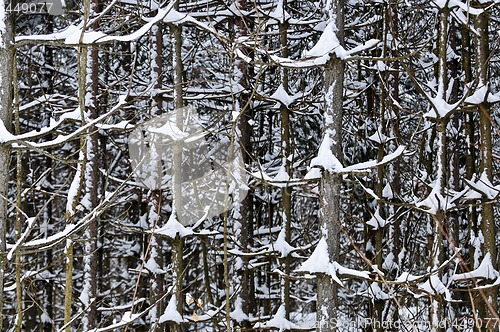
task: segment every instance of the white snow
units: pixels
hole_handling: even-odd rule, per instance
[[[75,200],[77,197],[80,189],[81,183],[80,184],[81,180],[82,165],[84,158],[83,152],[81,151],[80,150],[79,157],[79,163],[78,163],[76,172],[74,176],[67,194],[67,197],[66,210],[71,217],[75,212],[74,210]]]
[[[273,181],[278,182],[288,182],[290,179],[290,177],[287,172],[286,169],[285,165],[281,165],[276,175],[273,180]]]
[[[150,132],[164,135],[169,136],[172,140],[176,141],[181,140],[188,137],[189,133],[183,131],[179,128],[177,126],[173,121],[168,121],[162,126],[157,128],[149,127],[147,130]]]
[[[430,214],[436,214],[440,210],[444,211],[448,209],[453,207],[455,205],[448,198],[444,197],[441,193],[441,183],[439,178],[438,180],[434,182],[433,187],[430,194],[423,200],[415,203],[416,207],[420,208],[425,207],[424,211]]]
[[[320,168],[314,167],[312,168],[311,168],[305,176],[304,179],[307,180],[311,180],[320,179],[322,176]]]
[[[129,311],[128,311],[124,313],[121,319],[121,322],[125,322],[128,323],[133,321],[139,317],[141,315],[137,314],[133,314]]]
[[[21,235],[9,252],[7,256],[7,260],[11,260],[13,256],[19,245],[25,241],[25,240],[29,235],[32,229],[33,224],[36,220],[36,218],[35,217],[31,217],[26,220],[27,224],[27,226],[25,230]]]
[[[322,58],[326,56],[328,60],[331,53],[335,53],[336,56],[341,59],[346,59],[349,55],[347,51],[341,46],[336,34],[338,30],[336,26],[334,21],[332,20],[325,28],[316,45],[310,50],[304,53],[306,57],[313,57]]]
[[[0,118],[0,143],[4,143],[10,141],[12,141],[16,139],[16,137],[9,132],[5,126],[4,122]]]
[[[366,222],[368,225],[372,226],[373,230],[378,230],[376,229],[382,228],[387,224],[387,220],[383,219],[380,215],[380,211],[379,207],[377,207],[371,218],[371,219]]]
[[[450,292],[447,287],[443,284],[438,275],[434,274],[433,273],[428,280],[418,286],[418,290],[419,289],[429,294],[436,295],[445,294],[445,298],[447,301],[451,301],[452,297]]]
[[[387,182],[382,191],[382,197],[388,199],[393,199],[394,197],[392,189],[390,184],[391,183]]]
[[[479,88],[475,90],[473,94],[465,99],[465,102],[471,104],[480,104],[484,102],[486,98],[486,94],[488,93],[488,85],[484,85]]]
[[[399,266],[397,264],[395,261],[395,257],[393,253],[391,252],[389,252],[385,258],[383,263],[382,264],[382,268],[386,270],[387,271],[391,271]]]
[[[273,318],[268,321],[264,323],[259,322],[254,325],[253,329],[270,328],[277,328],[281,332],[287,330],[299,328],[299,326],[286,319],[286,315],[285,306],[281,305],[278,309]]]
[[[297,99],[296,97],[293,97],[289,95],[286,91],[283,86],[283,84],[280,84],[276,91],[269,97],[278,101],[287,107]]]
[[[238,296],[235,301],[234,308],[234,310],[230,313],[230,317],[238,322],[240,322],[245,321],[249,319],[248,315],[245,314],[242,309],[242,301],[240,297]]]
[[[342,266],[336,262],[330,263],[329,258],[328,250],[328,246],[326,241],[324,237],[322,237],[317,246],[311,255],[295,272],[322,273],[330,275],[334,281],[343,286],[342,282],[340,280],[337,275],[337,274],[354,276],[362,278],[369,279],[369,273],[363,271],[359,271],[352,269],[346,268]]]
[[[182,323],[184,322],[184,320],[180,313],[177,310],[177,303],[176,296],[172,295],[167,306],[164,313],[160,316],[159,321],[161,323],[169,321],[169,322]]]
[[[470,180],[465,179],[465,181],[470,188],[465,194],[464,198],[474,199],[481,198],[483,195],[489,199],[494,199],[499,195],[500,191],[500,185],[494,186],[488,178],[487,170],[486,170],[481,173],[481,175],[478,180],[476,176]]]
[[[337,158],[337,157],[333,155],[331,148],[332,146],[332,142],[328,131],[324,136],[319,148],[318,155],[311,160],[310,166],[312,167],[316,166],[320,166],[327,170],[332,172],[341,171],[344,167]]]
[[[155,231],[155,234],[162,235],[172,238],[175,238],[178,233],[180,237],[184,237],[194,234],[193,230],[184,226],[178,221],[176,216],[175,209],[173,209],[169,218],[165,226]]]
[[[369,287],[370,293],[373,298],[377,300],[386,300],[390,299],[390,298],[389,294],[388,294],[381,289],[378,283],[379,282],[372,282]]]
[[[464,273],[456,274],[452,277],[452,281],[458,281],[470,279],[474,279],[483,278],[492,280],[498,278],[500,274],[497,270],[495,270],[492,264],[491,255],[488,251],[484,257],[481,263],[477,268],[472,271]]]
[[[287,21],[292,17],[289,13],[284,10],[283,4],[283,0],[278,0],[277,4],[273,11],[268,14],[269,16],[278,22],[283,24],[283,23]]]
[[[285,235],[285,229],[282,229],[279,234],[277,239],[274,243],[269,245],[269,247],[272,251],[272,249],[281,253],[281,258],[287,257],[289,253],[295,249],[295,248],[286,242]]]
[[[427,98],[431,102],[432,106],[429,112],[423,115],[424,117],[431,118],[443,118],[447,116],[456,109],[460,105],[460,101],[456,103],[452,104],[447,103],[438,93],[434,98],[430,94],[426,93]]]
[[[318,243],[315,249],[309,258],[304,262],[301,265],[297,271],[299,272],[320,273],[324,273],[328,274],[330,271],[329,264],[330,266],[328,251],[328,247],[326,241],[323,236]]]
[[[377,129],[377,131],[375,133],[368,137],[368,139],[379,144],[384,144],[393,139],[395,138],[393,137],[389,137],[384,134],[383,135],[382,128],[379,126]]]
[[[415,276],[407,272],[402,272],[400,276],[396,278],[395,282],[404,283],[414,281],[419,279],[423,277],[419,276]]]

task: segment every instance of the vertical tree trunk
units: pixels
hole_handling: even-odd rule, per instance
[[[440,9],[438,25],[437,51],[438,59],[436,74],[437,84],[437,98],[447,100],[448,78],[447,59],[448,37],[448,19],[449,9],[445,7]],[[435,109],[437,115],[436,119],[437,145],[437,166],[434,188],[430,195],[436,195],[435,199],[440,203],[445,201],[439,197],[445,197],[445,189],[447,185],[447,160],[446,156],[447,152],[446,132],[448,116],[441,117]],[[431,249],[429,266],[432,271],[438,270],[443,260],[444,255],[443,240],[443,235],[442,233],[445,228],[446,214],[446,206],[439,206],[432,218],[434,222],[431,244]],[[431,331],[443,331],[439,324],[442,320],[443,306],[442,308],[443,298],[441,294],[437,293],[430,298],[429,319],[431,325]],[[441,281],[443,275],[442,270],[440,270],[437,275]]]
[[[82,319],[82,329],[91,329],[97,326],[97,313],[96,309],[97,293],[97,268],[98,264],[97,249],[98,225],[98,219],[94,218],[90,223],[84,234],[84,255],[83,262],[84,266],[83,277],[83,288],[80,298],[82,302],[86,307],[86,311]],[[91,126],[86,134],[85,143],[85,156],[86,160],[85,167],[85,199],[88,203],[87,212],[92,211],[98,204],[99,174],[99,135],[96,126]],[[99,92],[99,56],[98,47],[94,46],[91,50],[87,63],[86,82],[86,91],[91,91],[91,98],[86,100],[85,110],[86,120],[91,121],[97,118],[99,106],[98,96]],[[94,23],[94,29],[98,29],[98,24]]]
[[[170,25],[172,40],[172,56],[174,72],[173,83],[174,81],[174,105],[176,109],[184,108],[183,87],[183,72],[182,49],[182,26],[178,25]],[[182,295],[183,284],[182,277],[184,266],[183,257],[184,243],[184,239],[177,235],[175,239],[172,239],[172,250],[173,276],[172,278],[174,290],[174,294],[176,298],[176,308],[182,317],[184,298]],[[180,215],[183,208],[181,187],[182,167],[182,151],[174,151],[174,203],[174,210]],[[176,120],[178,128],[183,128],[183,111],[176,111]],[[169,329],[174,332],[184,332],[184,327],[180,324],[173,324]],[[176,1],[174,8],[177,10],[179,9],[179,1]]]
[[[290,114],[287,106],[280,104],[281,122],[282,161],[282,167],[284,167],[287,175],[291,177],[292,165],[292,157],[293,151],[291,133],[292,132]],[[282,199],[282,231],[285,235],[285,241],[290,245],[291,239],[292,195],[292,191],[291,187],[287,186],[281,189]],[[285,310],[285,318],[289,320],[291,308],[290,287],[290,280],[288,276],[291,272],[291,255],[287,254],[282,263],[284,267],[283,270],[286,276],[281,277],[281,300]],[[287,1],[283,0],[282,5],[282,13],[283,21],[279,23],[279,31],[281,51],[281,55],[284,59],[289,56],[288,43],[288,35],[287,30],[289,25],[285,18],[285,13]],[[284,90],[289,94],[288,69],[282,67],[282,85]]]
[[[67,223],[73,223],[76,216],[76,208],[79,203],[82,194],[85,194],[86,179],[87,171],[87,152],[86,150],[88,137],[85,136],[80,139],[80,146],[79,161],[77,165],[77,170],[69,190],[66,214],[66,219]],[[66,325],[65,332],[71,332],[71,327],[70,321],[72,317],[73,289],[74,241],[70,236],[66,240],[65,255],[66,253],[65,270],[65,288],[64,311],[64,324]],[[88,46],[81,44],[78,48],[78,102],[83,127],[87,115],[86,110],[87,104],[86,100],[87,76]],[[83,25],[86,26],[90,13],[90,0],[85,0],[83,5],[84,13]],[[84,29],[80,36],[80,41],[83,39]]]
[[[149,262],[156,267],[156,271],[149,271],[150,293],[150,302],[151,304],[158,300],[164,290],[164,273],[160,272],[163,268],[163,263],[162,239],[153,233],[151,236],[149,247]],[[163,86],[163,77],[162,73],[163,67],[163,25],[160,23],[152,27],[151,34],[151,62],[152,64],[150,73],[155,89],[160,90]],[[161,189],[150,191],[149,199],[148,212],[149,229],[152,231],[159,226],[158,223],[161,219],[161,211],[163,194]],[[150,326],[150,331],[155,331],[159,332],[165,330],[165,324],[157,322],[164,309],[164,305],[161,301],[149,312]],[[153,95],[151,114],[153,116],[157,116],[163,113],[163,105],[161,95]],[[161,174],[156,175],[161,177]]]
[[[476,68],[478,80],[478,87],[489,84],[489,59],[490,55],[489,48],[489,13],[486,9],[481,14],[476,17],[475,26],[479,34],[476,38],[476,54],[477,64]],[[489,181],[493,183],[493,164],[491,122],[490,105],[486,102],[479,104],[480,120],[480,153],[481,157],[480,170],[482,175],[486,175]],[[489,202],[489,198],[483,196],[482,202],[481,225],[481,230],[484,240],[482,251],[484,260],[489,255],[493,269],[497,268],[496,230],[493,204]],[[494,318],[498,319],[498,287],[486,288],[484,294],[486,298],[481,300],[481,304],[479,308],[483,324]],[[499,329],[494,323],[487,327],[482,327],[486,331],[493,331]],[[484,8],[492,3],[483,3],[480,1],[477,5]]]
[[[242,151],[243,161],[246,166],[252,163],[252,146],[251,142],[252,130],[251,121],[253,118],[252,103],[250,99],[251,81],[253,74],[253,67],[241,60],[236,60],[234,69],[237,73],[235,76],[235,83],[241,85],[244,89],[237,98],[234,111],[240,113],[238,127],[239,131],[238,142]],[[255,304],[255,297],[253,271],[249,266],[249,257],[240,257],[243,262],[238,272],[241,285],[241,292],[236,301],[241,300],[241,308],[244,314],[248,317],[251,312],[253,312]],[[251,188],[240,204],[240,219],[234,222],[240,226],[239,244],[244,251],[247,251],[251,245],[251,239],[253,232],[253,196]],[[234,40],[248,36],[251,23],[242,15],[234,16]],[[238,10],[243,11],[249,10],[250,4],[247,0],[240,0],[236,3]],[[242,327],[247,328],[251,328],[251,323],[247,320],[240,322]],[[251,49],[243,48],[243,52],[252,59]]]
[[[3,25],[3,29],[0,29],[0,120],[8,131],[11,126],[12,104],[12,75],[14,62],[12,42],[13,40],[13,24],[11,14],[3,10],[6,4],[4,0],[0,0],[0,21]],[[0,143],[0,165],[3,165],[3,169],[0,173],[0,270],[0,291],[3,290],[5,277],[6,267],[6,241],[8,213],[8,203],[6,199],[8,191],[10,155],[11,150],[9,145],[4,145]],[[4,295],[2,291],[0,293],[0,330],[2,330],[4,301]]]
[[[331,151],[342,163],[342,131],[343,99],[344,61],[333,55],[326,65],[324,79],[326,104],[324,117],[325,131],[324,137],[331,142]],[[342,176],[336,173],[324,172],[321,182],[321,194],[320,227],[321,235],[327,243],[330,262],[338,261],[339,257],[340,219],[341,214],[340,203],[341,186]],[[337,286],[328,274],[319,274],[317,282],[317,322],[319,331],[335,331],[337,326],[332,326],[331,321],[337,317],[337,311],[339,304],[337,290]],[[337,28],[336,34],[340,44],[344,46],[344,0],[331,1],[330,8],[327,8],[329,15],[329,20],[334,20]]]

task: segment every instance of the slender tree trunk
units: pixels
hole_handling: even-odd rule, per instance
[[[182,26],[174,25],[170,25],[172,40],[172,56],[174,72],[173,76],[174,86],[174,105],[176,109],[180,109],[184,107],[183,86],[183,71],[182,48]],[[183,282],[182,275],[184,268],[183,256],[184,246],[184,239],[177,235],[175,239],[172,239],[172,252],[173,274],[172,279],[174,290],[174,294],[176,298],[176,309],[183,317],[183,309],[184,297],[182,296]],[[182,150],[174,150],[174,189],[174,210],[180,216],[183,208],[181,187],[182,175]],[[183,128],[183,111],[176,111],[176,123],[179,128]],[[170,330],[174,332],[182,332],[185,330],[183,325],[179,324],[174,324],[170,326]],[[176,1],[175,6],[177,11],[179,8],[179,1]]]
[[[240,93],[236,100],[234,111],[240,113],[238,127],[239,131],[238,142],[242,151],[243,161],[246,166],[252,163],[252,146],[251,142],[252,130],[251,122],[253,118],[253,112],[250,98],[251,84],[251,79],[254,75],[252,66],[241,60],[236,60],[234,69],[238,73],[235,76],[235,83],[240,84],[245,90]],[[249,266],[249,257],[240,257],[243,262],[238,272],[238,277],[241,284],[241,291],[236,301],[241,301],[241,309],[247,318],[254,311],[255,301],[255,297],[253,271]],[[247,251],[251,245],[251,239],[253,232],[253,194],[251,188],[240,204],[240,219],[234,223],[239,225],[239,232],[238,241],[243,251]],[[248,36],[251,23],[243,15],[234,16],[234,40]],[[242,11],[247,11],[250,7],[250,3],[246,0],[240,0],[236,2],[237,8]],[[243,320],[239,324],[245,328],[251,328],[251,323],[247,320]],[[247,48],[242,48],[248,57],[252,57],[251,50]]]
[[[282,159],[282,167],[284,167],[287,175],[291,177],[293,152],[291,132],[292,132],[291,125],[290,113],[287,106],[280,104],[281,122]],[[292,188],[288,186],[281,189],[282,199],[282,231],[285,235],[285,241],[290,244],[292,231],[291,227],[292,209]],[[285,318],[289,320],[291,308],[290,287],[290,280],[288,276],[291,272],[291,257],[288,253],[284,258],[282,263],[285,276],[281,277],[281,301],[285,308]],[[279,22],[279,28],[281,52],[281,56],[285,58],[289,56],[288,43],[288,37],[287,30],[289,25],[287,21]],[[288,74],[288,69],[282,67],[282,86],[286,93],[290,93],[289,89]],[[282,7],[282,17],[285,18],[285,13],[287,1],[283,0]]]
[[[13,36],[13,25],[12,18],[9,12],[4,11],[5,5],[4,0],[0,0],[0,8],[2,8],[2,14],[0,14],[0,21],[4,22],[5,26],[4,30],[0,30],[0,120],[8,131],[11,127],[12,103],[12,80],[14,61],[14,51],[12,46]],[[8,203],[6,199],[8,193],[9,173],[10,155],[11,149],[9,145],[4,145],[0,143],[0,165],[3,165],[3,169],[0,173],[0,270],[0,290],[3,290],[6,270],[6,238],[8,223]],[[3,291],[0,291],[0,330],[3,330],[2,326],[3,320],[4,296]]]
[[[150,293],[150,302],[151,304],[158,300],[164,290],[165,277],[163,272],[159,272],[163,269],[164,262],[163,262],[162,239],[153,233],[151,236],[149,247],[149,260],[157,269],[157,271],[149,271]],[[163,87],[163,77],[162,73],[163,67],[163,27],[160,22],[158,25],[153,26],[151,33],[151,56],[152,66],[150,74],[155,88],[159,90]],[[157,190],[152,190],[149,197],[149,229],[153,231],[160,226],[158,224],[161,219],[161,212],[163,193],[161,189]],[[150,326],[150,331],[160,332],[165,330],[165,324],[158,321],[159,317],[163,314],[164,305],[161,301],[149,312]],[[156,116],[163,114],[163,105],[161,95],[157,95],[153,97],[151,115]],[[155,164],[160,164],[160,160]],[[156,175],[161,177],[161,174]]]
[[[76,208],[85,189],[85,181],[87,158],[86,148],[87,144],[87,137],[80,138],[80,146],[79,161],[76,172],[68,193],[72,197],[68,197],[66,216],[66,223],[73,223],[76,216]],[[71,321],[72,316],[73,290],[74,243],[73,239],[70,237],[66,239],[65,255],[66,253],[65,272],[65,288],[64,311],[64,323],[66,325],[65,332],[71,332],[71,324],[67,324]],[[83,126],[85,122],[87,102],[86,103],[87,73],[88,47],[81,44],[78,48],[78,102]],[[87,24],[90,13],[90,0],[86,0],[83,5],[84,11],[84,27]],[[82,39],[84,30],[79,38]]]
[[[325,66],[325,92],[326,100],[324,117],[325,131],[324,137],[331,142],[331,151],[341,163],[343,159],[342,142],[343,92],[344,70],[345,64],[343,60],[334,55]],[[342,179],[341,175],[325,171],[321,180],[321,188],[320,235],[326,240],[330,263],[339,260],[341,211],[340,206],[341,183]],[[317,322],[319,331],[335,331],[337,327],[331,324],[332,319],[337,318],[337,311],[339,306],[337,286],[330,275],[320,274],[317,281]],[[327,8],[330,20],[335,20],[337,38],[342,46],[344,43],[344,0],[336,0],[331,2],[331,8]]]
[[[489,12],[486,10],[476,17],[475,26],[479,36],[476,37],[476,54],[477,64],[476,68],[478,80],[478,88],[489,83],[489,58],[490,54],[489,47]],[[493,183],[493,165],[491,121],[490,105],[486,102],[479,104],[480,120],[480,143],[481,149],[480,153],[481,157],[480,170],[482,175],[486,175],[488,180]],[[482,201],[481,228],[484,241],[482,249],[483,259],[487,258],[489,255],[493,268],[496,269],[497,261],[496,232],[494,212],[494,208],[488,197],[483,197]],[[481,300],[480,315],[483,323],[488,322],[488,319],[498,319],[498,287],[491,287],[484,291],[485,298]],[[498,328],[494,323],[487,327],[483,327],[483,331],[496,331]],[[485,3],[480,6],[485,8],[493,3]]]

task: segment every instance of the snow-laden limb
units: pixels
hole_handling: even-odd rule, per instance
[[[334,25],[332,21],[326,27],[316,45],[310,50],[305,52],[304,58],[296,60],[281,57],[273,55],[269,55],[271,60],[283,67],[292,68],[310,68],[325,65],[331,58],[331,54],[335,54],[339,58],[345,60],[355,59],[353,56],[363,51],[371,49],[377,46],[381,41],[377,39],[372,39],[367,41],[363,44],[357,46],[350,50],[347,50],[343,47],[339,43],[335,33],[333,31]]]
[[[0,144],[3,143],[5,143],[11,141],[15,139],[15,135],[13,135],[9,132],[5,126],[4,122],[0,118]]]
[[[279,234],[277,240],[270,244],[266,246],[269,250],[274,251],[280,252],[281,254],[280,258],[285,258],[283,257],[289,256],[287,255],[296,249],[288,243],[285,238],[286,234],[284,229],[282,229]]]
[[[193,230],[184,226],[177,220],[176,213],[174,208],[171,213],[166,225],[156,230],[154,233],[158,235],[162,235],[166,236],[170,238],[176,238],[177,234],[181,237],[189,236],[194,234]]]
[[[331,278],[340,285],[343,286],[343,284],[337,275],[345,275],[357,277],[364,279],[370,279],[369,273],[348,268],[343,267],[339,263],[335,262],[331,263],[329,259],[328,246],[324,237],[322,237],[317,246],[311,255],[295,272],[320,273],[330,275]]]
[[[452,300],[451,294],[447,287],[443,283],[437,274],[432,274],[425,282],[419,285],[418,284],[418,289],[428,294],[433,295],[440,295],[444,294],[444,296],[445,300],[450,301]],[[422,297],[417,295],[416,297]]]
[[[479,8],[475,8],[471,6],[469,2],[465,3],[464,3],[459,0],[434,0],[433,2],[440,8],[453,8],[457,7],[462,10],[468,14],[473,15],[479,15],[483,13],[485,9]]]
[[[499,96],[489,93],[489,86],[487,83],[486,85],[482,85],[482,86],[475,90],[473,94],[465,99],[465,103],[476,105],[486,102],[490,103],[494,103],[500,101],[500,96]]]
[[[445,118],[455,110],[461,103],[460,101],[453,104],[448,103],[441,97],[439,93],[434,98],[429,94],[425,92],[427,98],[431,104],[431,108],[428,112],[424,114],[424,117],[436,119],[437,118]]]
[[[176,25],[181,25],[186,23],[190,23],[210,32],[217,35],[218,33],[214,28],[204,23],[199,21],[187,13],[179,12],[170,7],[174,2],[173,0],[166,9],[168,14],[163,18],[163,23],[170,23]]]
[[[332,141],[330,136],[328,132],[326,132],[320,145],[318,153],[316,157],[311,160],[310,167],[319,166],[330,172],[341,172],[344,168],[340,161],[338,159],[332,152]]]
[[[374,230],[378,230],[376,229],[382,228],[387,224],[387,220],[383,219],[380,215],[380,210],[378,206],[377,206],[376,210],[373,214],[370,220],[367,221],[366,224],[371,226],[373,229]]]
[[[384,144],[390,141],[395,139],[395,137],[389,137],[385,135],[382,131],[382,128],[379,126],[377,129],[377,131],[375,133],[368,137],[368,139],[376,143],[380,144]]]
[[[500,191],[500,185],[494,186],[490,181],[487,174],[487,170],[484,170],[481,175],[478,179],[469,180],[465,179],[465,181],[470,188],[465,194],[465,198],[481,198],[483,195],[489,199],[495,199],[499,195]],[[479,193],[479,197],[473,193]]]
[[[67,119],[76,120],[81,120],[80,113],[80,109],[78,108],[61,116],[58,121],[52,120],[48,126],[43,128],[39,131],[31,131],[27,133],[16,135],[11,134],[6,130],[2,121],[0,119],[0,143],[18,143],[12,147],[25,146],[39,148],[45,148],[60,145],[70,140],[75,138],[80,134],[84,132],[92,126],[97,125],[120,109],[126,102],[127,95],[120,95],[118,102],[111,110],[95,119],[86,123],[85,125],[80,127],[70,134],[64,135],[58,135],[55,139],[39,143],[28,141],[27,140],[41,137],[51,132],[55,129]]]
[[[288,108],[290,104],[291,104],[301,96],[301,94],[299,94],[292,96],[287,93],[283,86],[283,84],[280,84],[278,88],[276,90],[269,98],[273,99],[284,105]]]
[[[218,34],[216,30],[208,25],[197,20],[186,13],[181,13],[173,9],[174,1],[172,1],[164,8],[157,8],[157,13],[153,18],[145,17],[141,17],[146,23],[133,33],[127,35],[117,36],[108,35],[100,31],[89,31],[88,26],[84,27],[83,22],[77,25],[70,25],[61,31],[50,34],[19,36],[15,38],[15,43],[31,42],[31,41],[52,43],[57,42],[67,45],[96,44],[113,42],[117,41],[122,42],[128,42],[135,41],[143,36],[156,24],[161,21],[177,25],[187,23],[191,23],[214,34]]]
[[[242,308],[242,299],[238,296],[235,301],[234,306],[234,310],[230,313],[230,317],[236,321],[238,322],[242,322],[248,320],[249,318],[247,314],[245,314]]]
[[[157,301],[144,310],[138,313],[134,314],[130,311],[126,311],[122,316],[119,322],[114,321],[111,325],[104,327],[91,330],[88,332],[99,332],[112,331],[118,329],[118,328],[127,326],[140,318],[146,314],[152,307],[156,306],[158,301],[163,299],[165,295]],[[124,306],[118,306],[110,308],[98,308],[97,311],[115,311],[130,308],[144,302],[145,298],[139,298],[132,304],[122,305]],[[59,330],[62,331],[64,326]]]
[[[369,286],[368,293],[370,297],[376,300],[387,300],[391,298],[390,295],[383,291],[380,287],[378,282],[371,282]]]
[[[285,330],[296,329],[300,327],[298,325],[286,319],[286,313],[285,306],[281,305],[275,314],[271,319],[264,323],[260,322],[260,321],[255,324],[253,328],[255,329],[268,328],[277,328],[281,332]]]
[[[41,137],[51,132],[62,124],[66,120],[80,120],[80,108],[78,107],[70,112],[66,112],[60,116],[58,121],[51,119],[49,125],[38,130],[33,130],[26,133],[21,134],[17,135],[13,135],[7,131],[1,119],[0,122],[0,143],[9,143],[14,141],[21,140],[32,139]],[[31,103],[23,106],[25,106],[28,108],[32,107]]]
[[[403,283],[412,282],[420,279],[424,277],[422,276],[416,276],[411,274],[407,272],[402,272],[400,276],[395,279],[395,282],[399,283]]]
[[[456,205],[452,202],[452,198],[447,196],[445,198],[441,192],[441,182],[439,174],[437,177],[438,178],[432,185],[432,189],[429,195],[423,200],[419,202],[415,202],[415,206],[423,211],[433,215],[435,215],[440,211],[445,211],[449,209],[454,207]]]
[[[282,24],[289,20],[292,16],[287,12],[286,12],[283,6],[283,0],[278,0],[277,4],[273,11],[268,14],[267,15],[272,19]]]
[[[332,143],[329,133],[325,133],[325,134],[319,148],[318,155],[311,160],[310,167],[314,168],[316,166],[321,167],[324,169],[333,173],[361,173],[366,172],[370,169],[389,163],[402,155],[406,148],[405,146],[401,145],[393,152],[383,157],[381,161],[373,160],[356,164],[350,166],[344,167],[335,155],[333,155],[331,147]],[[312,175],[308,173],[307,178],[311,178]]]
[[[470,279],[487,279],[492,280],[496,279],[500,277],[500,273],[493,267],[491,257],[491,253],[487,252],[484,257],[480,265],[475,269],[469,272],[462,273],[453,275],[452,277],[452,281],[462,281]]]
[[[268,185],[280,188],[303,185],[310,181],[307,180],[313,180],[317,178],[308,179],[306,178],[302,179],[298,178],[290,178],[286,172],[287,171],[283,172],[281,166],[277,173],[273,178],[263,170],[256,171],[248,174],[252,177]]]
[[[493,185],[489,180],[486,171],[482,171],[480,178],[475,173],[470,180],[464,178],[464,181],[467,185],[467,187],[461,191],[455,194],[450,201],[454,202],[460,199],[467,200],[473,200],[480,199],[484,197],[489,199],[493,199],[497,198],[500,193],[500,185]]]
[[[100,123],[95,125],[98,129],[103,130],[123,129],[131,129],[135,128],[135,125],[130,123],[132,122],[126,120],[124,120],[120,122],[115,124],[100,124]]]
[[[50,34],[31,35],[25,36],[19,36],[15,38],[16,43],[24,41],[41,41],[54,42],[58,41],[67,45],[90,44],[103,43],[115,41],[119,41],[123,42],[134,41],[138,39],[148,32],[154,24],[164,19],[171,10],[172,10],[174,2],[173,1],[164,9],[158,9],[158,13],[144,25],[136,31],[128,35],[120,36],[109,36],[102,32],[96,31],[87,31],[87,28],[83,26],[83,22],[76,26],[74,25],[70,25],[62,31]]]
[[[159,323],[168,322],[182,323],[185,322],[185,321],[180,313],[178,312],[177,307],[177,300],[175,295],[172,295],[167,306],[164,313],[160,316],[159,321]]]
[[[330,58],[330,53],[334,53],[337,58],[345,60],[349,54],[340,43],[337,37],[336,33],[338,30],[335,24],[335,21],[332,21],[328,23],[318,41],[314,47],[305,53],[305,57],[308,58],[312,57],[319,58],[326,57],[325,64]]]
[[[31,251],[43,251],[53,247],[68,239],[76,233],[88,226],[91,221],[103,214],[116,198],[121,191],[122,193],[123,187],[128,184],[124,181],[116,190],[111,193],[106,193],[105,198],[98,206],[84,216],[74,224],[67,224],[63,230],[44,239],[36,239],[20,245],[19,250],[30,252]]]
[[[27,226],[25,230],[16,242],[15,244],[10,250],[7,256],[7,260],[11,260],[13,256],[20,244],[24,242],[25,240],[29,235],[32,229],[32,227],[36,219],[35,217],[31,217],[26,220],[27,224]]]

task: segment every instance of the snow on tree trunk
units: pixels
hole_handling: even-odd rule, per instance
[[[335,55],[325,65],[325,83],[324,140],[328,140],[331,152],[341,163],[343,154],[342,145],[342,129],[343,101],[344,61]],[[340,196],[342,176],[325,169],[321,182],[320,236],[325,239],[328,247],[329,259],[332,263],[339,260],[341,214],[340,213]],[[319,274],[317,282],[317,326],[320,331],[334,331],[337,327],[330,323],[337,318],[338,303],[337,285],[329,274]],[[331,1],[328,9],[328,20],[336,26],[335,33],[340,45],[343,45],[344,33],[344,0]]]
[[[0,0],[0,122],[3,122],[4,127],[8,130],[11,126],[12,107],[12,74],[14,62],[13,51],[11,44],[13,37],[12,19],[11,14],[5,11],[6,5],[5,0]],[[8,231],[7,226],[8,211],[7,207],[8,201],[4,198],[8,196],[9,180],[9,172],[8,172],[10,161],[10,145],[5,145],[0,143],[0,164],[5,169],[0,172],[0,271],[0,289],[3,291],[6,274],[6,235]],[[2,330],[4,301],[4,292],[0,291],[0,330]]]

